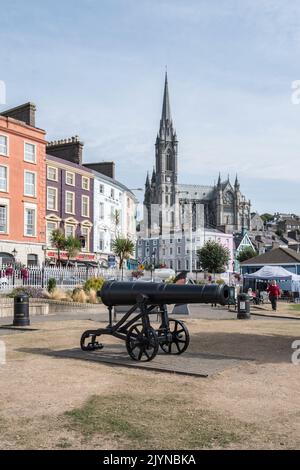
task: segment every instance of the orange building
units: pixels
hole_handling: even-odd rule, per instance
[[[23,264],[36,265],[41,264],[44,259],[44,252],[46,235],[45,230],[45,223],[46,209],[45,205],[46,177],[45,148],[46,149],[45,131],[35,127],[35,105],[31,103],[26,104],[1,113],[0,118],[0,265],[16,261]]]

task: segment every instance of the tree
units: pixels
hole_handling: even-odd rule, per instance
[[[215,273],[220,273],[225,271],[227,266],[230,259],[230,254],[229,249],[214,241],[209,240],[211,241],[207,241],[201,249],[197,250],[197,255],[199,259],[200,264],[203,270],[208,272]]]
[[[79,239],[72,236],[70,236],[65,239],[65,249],[67,250],[67,254],[68,260],[67,264],[69,264],[70,258],[75,258],[80,251],[81,249],[81,243]]]
[[[119,269],[122,269],[122,274],[123,272],[123,266],[124,260],[128,259],[133,255],[134,251],[134,243],[128,238],[118,237],[113,241],[112,246],[112,250],[115,255],[119,257]]]
[[[284,231],[281,229],[277,229],[275,232],[276,235],[280,237],[282,237],[284,235]]]
[[[66,245],[66,239],[64,234],[61,229],[56,229],[52,231],[50,239],[51,245],[52,247],[57,249],[57,261],[59,265],[61,261],[60,254],[61,250],[64,250]]]
[[[265,213],[260,216],[264,223],[266,223],[272,221],[274,217],[273,215],[268,213]]]
[[[241,263],[242,262],[252,258],[256,256],[257,254],[257,252],[250,246],[243,248],[237,255],[236,257],[237,261]]]
[[[116,239],[119,235],[119,228],[121,219],[121,215],[120,210],[117,209],[116,208],[111,217],[114,228],[115,234]]]

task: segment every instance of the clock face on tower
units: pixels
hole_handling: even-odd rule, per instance
[[[170,182],[171,180],[170,176],[166,176],[166,182]]]

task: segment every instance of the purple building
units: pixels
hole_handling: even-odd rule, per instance
[[[47,145],[46,164],[46,228],[47,250],[46,256],[53,259],[56,255],[55,250],[51,249],[51,234],[54,229],[60,228],[64,232],[66,237],[71,236],[79,238],[82,244],[82,252],[78,256],[78,260],[93,260],[94,256],[91,252],[93,248],[93,201],[94,179],[92,170],[82,165],[82,154],[83,144],[79,140],[77,136],[70,139],[52,142]]]

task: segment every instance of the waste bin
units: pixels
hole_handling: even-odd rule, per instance
[[[242,293],[238,295],[237,301],[238,307],[237,312],[237,318],[240,319],[249,319],[250,317],[250,302],[248,294]]]
[[[29,299],[28,295],[24,294],[19,294],[21,295],[16,295],[14,298],[14,313],[13,326],[26,326],[30,325],[29,310]]]

